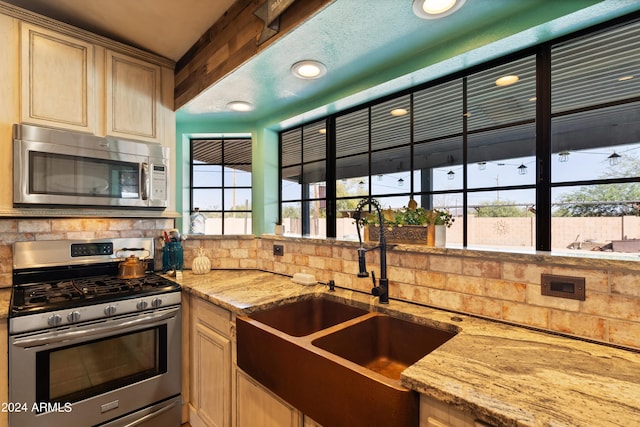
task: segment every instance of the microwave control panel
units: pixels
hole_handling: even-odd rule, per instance
[[[151,192],[150,196],[151,200],[158,201],[167,201],[167,169],[166,165],[160,164],[153,164],[151,174]]]

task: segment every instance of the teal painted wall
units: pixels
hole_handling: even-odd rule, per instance
[[[239,135],[245,136],[250,135],[252,139],[252,178],[253,234],[258,235],[265,233],[273,233],[274,222],[278,217],[278,131],[270,128],[264,124],[226,122],[222,123],[210,122],[178,122],[176,130],[176,209],[183,216],[177,219],[177,226],[184,234],[188,231],[190,180],[189,164],[190,160],[190,147],[189,142],[191,138],[200,138]]]
[[[279,130],[301,124],[406,88],[414,86],[560,36],[640,9],[640,1],[616,1],[579,0],[544,2],[544,7],[535,7],[535,3],[530,3],[530,8],[517,19],[504,20],[496,19],[487,30],[477,34],[469,34],[463,27],[446,42],[437,47],[372,70],[316,96],[300,100],[284,107],[274,105],[274,109],[252,115],[259,118],[249,122],[237,113],[213,113],[197,115],[190,115],[182,111],[176,113],[177,124],[176,129],[177,158],[176,163],[177,194],[176,207],[184,218],[188,218],[189,170],[189,151],[188,142],[191,137],[218,136],[222,134],[243,134],[252,136],[253,170],[253,234],[273,233],[274,221],[277,217],[278,171],[277,144]],[[186,227],[187,221],[178,220],[179,227]]]

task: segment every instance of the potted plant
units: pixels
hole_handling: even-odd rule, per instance
[[[274,229],[274,234],[277,235],[282,236],[283,234],[284,236],[285,228],[281,221],[276,219]]]
[[[433,242],[433,246],[444,247],[446,243],[446,229],[451,227],[455,219],[449,211],[441,209],[433,209],[427,212],[427,223],[430,227],[428,239]]]
[[[455,220],[449,211],[441,209],[427,209],[413,205],[409,202],[409,206],[398,209],[387,209],[383,211],[385,230],[385,236],[388,243],[426,244],[432,246],[444,246],[444,233],[447,227],[451,226]],[[358,225],[365,227],[365,240],[375,241],[379,239],[379,223],[377,215],[363,216]],[[439,233],[441,236],[438,242],[436,237]]]

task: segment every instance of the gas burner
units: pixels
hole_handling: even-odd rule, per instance
[[[73,300],[74,298],[78,298],[80,294],[78,292],[73,286],[72,282],[66,281],[64,282],[36,284],[28,286],[24,290],[24,303],[21,305],[35,305],[54,304]]]
[[[14,288],[12,310],[15,314],[30,312],[49,311],[74,306],[82,306],[100,302],[114,301],[131,298],[138,296],[175,291],[180,289],[179,285],[159,275],[151,273],[140,278],[130,279],[122,279],[116,276],[109,275],[77,278],[69,280],[27,284]]]

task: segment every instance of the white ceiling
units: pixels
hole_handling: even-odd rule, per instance
[[[6,2],[107,37],[160,55],[175,61],[181,58],[206,30],[210,28],[236,0],[3,0]]]
[[[438,20],[421,20],[411,13],[411,0],[335,0],[315,15],[207,89],[177,112],[177,122],[203,123],[210,127],[212,123],[248,123],[266,119],[275,120],[280,128],[318,117],[464,69],[471,66],[640,9],[640,0],[467,0],[461,9],[449,17]],[[235,0],[2,0],[21,7],[161,55],[173,60],[181,58],[207,29],[217,21]],[[326,64],[329,70],[324,78],[316,80],[299,80],[290,75],[290,66],[301,59],[316,59]],[[256,109],[248,114],[228,111],[227,103],[235,100],[249,101]]]

